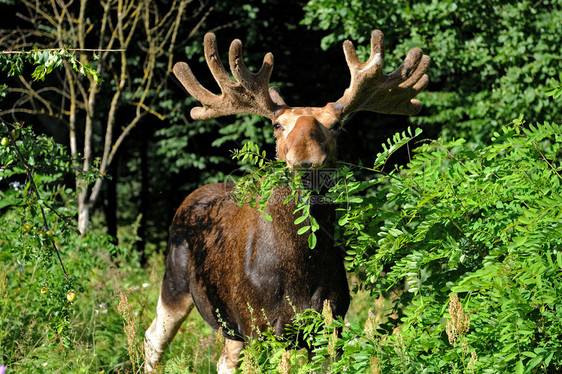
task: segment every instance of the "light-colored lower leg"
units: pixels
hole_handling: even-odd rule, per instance
[[[182,323],[192,309],[194,304],[190,295],[186,295],[184,301],[173,308],[166,307],[162,302],[161,297],[158,299],[157,313],[156,317],[145,333],[144,349],[145,367],[145,372],[151,372],[161,359],[163,354],[173,339]]]
[[[238,362],[240,353],[243,347],[243,342],[234,340],[227,339],[226,337],[225,342],[225,346],[223,351],[217,364],[217,370],[218,374],[230,374],[234,372],[238,366]]]

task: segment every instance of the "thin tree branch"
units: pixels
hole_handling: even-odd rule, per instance
[[[127,49],[111,49],[97,48],[93,49],[81,48],[41,48],[36,50],[24,51],[15,51],[11,50],[5,51],[0,51],[1,54],[30,54],[37,53],[43,51],[50,51],[55,52],[64,50],[70,52],[123,52]]]

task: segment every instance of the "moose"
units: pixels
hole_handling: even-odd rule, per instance
[[[320,311],[325,301],[329,302],[335,316],[345,316],[350,302],[350,296],[342,250],[335,247],[333,238],[335,206],[310,199],[310,211],[320,227],[316,248],[310,250],[306,236],[296,234],[308,221],[295,224],[295,201],[285,204],[283,198],[291,194],[287,187],[276,187],[275,193],[282,197],[266,202],[265,211],[273,220],[265,224],[263,213],[247,204],[240,206],[232,196],[233,183],[219,183],[200,187],[187,196],[176,212],[170,229],[165,272],[158,302],[156,316],[145,335],[145,371],[152,371],[175,336],[180,326],[194,306],[209,325],[216,330],[223,328],[225,344],[217,366],[218,373],[231,373],[236,370],[245,339],[269,328],[281,337],[297,311],[311,308]],[[421,110],[422,103],[414,98],[428,83],[427,69],[431,60],[417,47],[410,50],[400,67],[390,74],[383,73],[384,51],[383,33],[377,29],[371,33],[371,53],[367,62],[360,62],[352,43],[348,40],[343,43],[344,54],[351,74],[351,82],[341,98],[322,107],[291,107],[285,104],[277,88],[268,86],[273,67],[273,54],[265,54],[261,68],[255,73],[249,71],[243,60],[241,40],[232,41],[229,52],[229,64],[234,81],[224,67],[219,57],[215,34],[205,34],[204,51],[206,62],[221,91],[218,96],[200,85],[187,63],[177,62],[172,71],[185,89],[204,106],[192,108],[190,114],[195,121],[242,113],[256,114],[271,119],[274,131],[277,155],[292,171],[313,170],[329,166],[335,159],[338,136],[347,118],[356,111],[370,111],[387,114],[414,115]]]

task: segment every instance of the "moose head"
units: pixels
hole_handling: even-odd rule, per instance
[[[205,58],[212,74],[222,91],[222,95],[214,95],[199,83],[186,63],[180,62],[174,66],[174,73],[187,91],[204,106],[191,109],[191,117],[196,120],[204,120],[232,114],[247,113],[260,115],[272,121],[277,142],[277,157],[286,161],[288,167],[305,169],[321,167],[335,155],[337,137],[346,118],[353,113],[359,111],[370,111],[387,114],[413,115],[418,113],[422,106],[420,101],[413,98],[429,83],[426,71],[430,60],[419,47],[411,49],[402,65],[391,74],[383,74],[384,51],[383,32],[374,30],[371,37],[371,56],[366,62],[360,62],[352,43],[346,40],[343,45],[345,55],[351,75],[351,82],[341,98],[322,107],[288,107],[281,97],[277,87],[268,87],[273,67],[273,55],[268,52],[258,73],[251,73],[244,64],[241,40],[235,40],[231,43],[229,55],[230,70],[236,81],[232,80],[222,64],[217,51],[216,35],[210,33],[205,36]]]

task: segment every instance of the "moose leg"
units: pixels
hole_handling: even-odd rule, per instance
[[[238,366],[239,355],[243,347],[243,342],[226,338],[225,341],[225,346],[223,351],[217,364],[217,370],[218,374],[230,374],[234,372]]]
[[[162,296],[158,299],[157,313],[156,317],[145,333],[144,355],[145,361],[145,372],[151,372],[155,366],[161,359],[163,354],[173,339],[182,323],[193,308],[194,304],[191,295],[185,293],[179,301],[175,302],[173,306],[168,305],[162,301]]]

